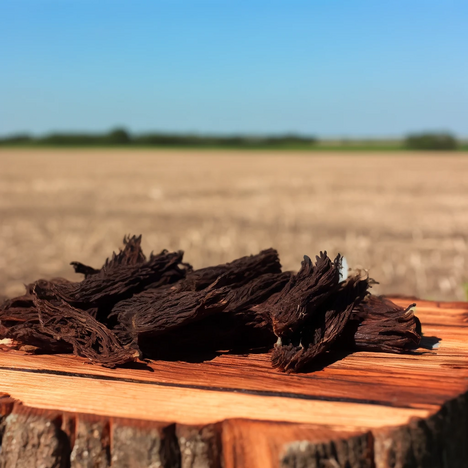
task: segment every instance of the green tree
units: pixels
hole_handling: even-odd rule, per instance
[[[116,144],[118,145],[131,143],[131,139],[132,140],[130,135],[125,129],[121,128],[116,128],[108,133],[107,138],[108,142],[112,144]]]
[[[413,134],[408,136],[405,140],[405,145],[408,149],[417,150],[434,150],[449,151],[457,149],[458,143],[456,139],[453,135],[446,133],[423,133],[419,134]]]

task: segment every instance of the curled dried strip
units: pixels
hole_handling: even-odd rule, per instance
[[[5,302],[0,309],[0,336],[3,338],[9,338],[19,344],[26,344],[38,348],[41,352],[56,353],[68,353],[73,352],[73,347],[62,340],[57,340],[46,333],[42,331],[38,313],[32,295],[28,294]]]
[[[88,358],[93,362],[108,367],[113,367],[134,361],[139,357],[139,352],[135,348],[122,346],[114,333],[103,324],[96,320],[85,311],[77,309],[62,301],[51,302],[34,297],[34,302],[37,312],[41,333],[49,337],[56,342],[64,342],[71,346],[74,354]]]
[[[259,277],[268,273],[275,274],[281,273],[281,265],[278,253],[275,249],[270,248],[262,251],[256,255],[242,257],[225,265],[220,265],[214,269],[225,270],[222,274],[217,277],[217,283],[218,287],[227,286],[234,288],[238,288],[245,285]]]
[[[271,321],[265,322],[264,317],[257,311],[256,307],[262,304],[275,294],[281,292],[291,280],[292,272],[285,272],[283,273],[271,273],[265,274],[254,279],[240,288],[231,290],[227,297],[227,306],[223,313],[224,314],[230,313],[236,315],[247,325],[251,325],[259,327],[269,327]]]
[[[368,286],[367,278],[356,276],[350,278],[339,286],[332,297],[314,310],[303,324],[302,328],[297,330],[294,334],[278,339],[272,354],[272,362],[273,366],[288,372],[296,372],[311,364],[316,358],[324,354],[340,337],[347,324],[356,305],[362,301],[366,294]]]
[[[418,347],[422,336],[421,324],[414,312],[416,304],[412,304],[405,309],[384,298],[370,295],[354,310],[349,326],[352,333],[352,345],[359,350],[395,353],[403,353]]]
[[[117,316],[117,329],[123,340],[128,341],[128,333],[135,339],[139,334],[158,335],[171,329],[197,321],[225,309],[241,313],[250,307],[265,300],[273,293],[281,289],[289,278],[291,274],[282,274],[277,251],[269,248],[256,255],[241,258],[227,264],[188,272],[187,277],[171,285],[148,289],[127,300],[121,301],[113,308],[111,316]],[[211,307],[204,307],[205,300],[209,303]],[[213,306],[216,302],[220,305]]]
[[[230,291],[226,288],[217,288],[213,286],[200,291],[186,291],[177,293],[173,292],[163,296],[156,301],[148,301],[146,297],[135,297],[127,302],[127,306],[135,312],[130,314],[119,314],[119,323],[123,326],[124,330],[134,337],[144,335],[157,336],[168,331],[199,320],[207,316],[223,311],[227,304],[226,297]]]
[[[157,339],[149,340],[150,336],[156,337],[156,332],[161,330],[160,324],[152,323],[153,332],[143,332],[139,328],[138,341],[145,355],[150,357],[173,356],[180,356],[193,354],[193,349],[211,351],[242,349],[243,353],[255,349],[269,347],[274,343],[275,337],[270,327],[265,325],[253,307],[264,301],[274,293],[280,291],[289,280],[291,273],[287,272],[278,274],[265,274],[237,289],[221,288],[218,291],[223,293],[225,303],[223,309],[197,316],[195,321],[191,314],[184,314],[184,320],[170,327],[165,326],[164,333],[157,334]],[[124,335],[129,326],[124,326],[119,338],[125,340]],[[138,323],[139,313],[131,321]],[[148,318],[152,314],[145,314]],[[134,301],[130,299],[129,305]],[[179,301],[176,296],[175,302]]]
[[[233,288],[237,288],[247,284],[251,281],[265,274],[276,274],[281,273],[281,266],[278,253],[275,249],[270,248],[262,251],[255,255],[245,256],[228,263],[196,270],[192,270],[187,272],[186,278],[178,282],[174,287],[177,291],[199,291],[208,287],[217,280],[218,287],[229,286]]]
[[[142,250],[141,245],[142,235],[138,236],[125,236],[123,240],[124,248],[119,251],[119,253],[113,253],[111,258],[106,260],[105,264],[99,269],[94,269],[94,268],[75,261],[71,263],[76,273],[80,273],[85,275],[85,278],[99,273],[106,269],[108,270],[121,265],[134,265],[145,262],[146,258]]]
[[[36,295],[43,299],[51,299],[58,298],[76,307],[84,309],[97,306],[111,306],[115,303],[140,291],[149,283],[166,284],[173,282],[185,277],[186,272],[182,265],[183,252],[168,253],[164,250],[161,254],[151,255],[149,259],[143,263],[117,265],[111,262],[103,267],[98,274],[89,276],[79,283],[63,282],[40,280],[29,286],[29,290],[34,289]]]
[[[123,348],[114,333],[83,310],[76,309],[60,300],[53,303],[36,298],[33,294],[20,297],[8,302],[0,312],[0,333],[2,337],[12,339],[17,342],[33,346],[41,352],[56,353],[72,353],[86,357],[96,363],[111,367],[135,360],[139,355],[135,349]]]
[[[163,286],[155,287],[151,285],[142,292],[138,294],[138,298],[143,298],[148,301],[157,301],[161,297],[168,294],[191,291],[201,291],[216,282],[218,288],[225,286],[236,288],[247,285],[252,281],[264,274],[277,274],[281,273],[281,266],[277,251],[273,249],[267,249],[255,255],[242,257],[229,263],[195,270],[187,269],[186,277],[174,283]],[[121,311],[120,304],[118,304],[112,315]]]
[[[111,269],[118,266],[127,265],[135,265],[146,262],[146,257],[142,250],[141,245],[142,235],[138,236],[133,236],[131,237],[127,236],[123,238],[124,248],[120,250],[117,254],[113,253],[112,257],[106,260],[101,270]]]
[[[341,263],[340,255],[332,262],[325,252],[321,252],[316,258],[315,266],[309,257],[305,256],[298,273],[292,277],[283,290],[269,299],[263,308],[272,324],[274,333],[281,338],[291,336],[301,330],[305,322],[315,315],[318,308],[332,296],[338,288]]]

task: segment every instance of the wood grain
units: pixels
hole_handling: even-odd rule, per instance
[[[440,339],[438,349],[420,349],[409,356],[361,352],[346,356],[332,356],[329,366],[310,374],[287,375],[271,368],[268,354],[241,356],[223,354],[204,362],[148,362],[136,367],[111,370],[88,364],[85,360],[71,356],[29,355],[20,351],[0,350],[0,390],[31,408],[39,408],[28,414],[22,405],[12,406],[12,400],[3,398],[3,407],[6,443],[16,434],[14,425],[26,424],[30,415],[34,421],[49,421],[61,414],[61,429],[38,432],[37,438],[46,440],[63,459],[59,447],[61,430],[69,441],[72,466],[82,466],[83,455],[93,453],[103,466],[129,459],[132,447],[140,447],[137,466],[149,466],[156,461],[162,466],[263,467],[327,466],[320,461],[330,460],[329,466],[358,467],[417,466],[464,466],[468,453],[461,441],[468,433],[468,303],[441,303],[418,301],[417,313],[422,321],[426,348]],[[26,446],[28,453],[43,450],[40,445]],[[127,437],[139,441],[129,447],[123,442]],[[73,431],[64,426],[64,420],[73,421]],[[409,300],[395,299],[402,306]]]

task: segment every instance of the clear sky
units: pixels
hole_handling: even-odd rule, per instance
[[[468,136],[468,0],[66,0],[0,0],[0,135],[26,131],[40,134],[51,131],[100,131],[122,125],[135,132],[160,131],[212,133],[280,133],[291,132],[321,136],[396,136],[419,130],[449,130],[460,136]]]

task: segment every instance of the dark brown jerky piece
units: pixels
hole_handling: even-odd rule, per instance
[[[230,291],[226,288],[211,287],[200,291],[191,291],[167,294],[161,297],[156,301],[149,300],[144,296],[135,297],[127,301],[128,307],[132,307],[137,312],[125,316],[119,315],[119,321],[125,332],[130,334],[134,338],[145,335],[152,336],[158,336],[168,331],[201,319],[209,315],[223,311],[227,304],[226,297]]]
[[[347,330],[348,342],[357,350],[397,353],[403,353],[418,347],[422,336],[421,323],[414,313],[414,308],[416,304],[412,304],[405,309],[395,304],[386,298],[370,295],[354,310]]]
[[[257,278],[268,273],[275,274],[281,273],[281,266],[278,253],[275,249],[270,248],[262,251],[256,255],[242,257],[232,262],[214,267],[214,271],[208,272],[209,268],[202,269],[195,272],[199,277],[198,282],[201,283],[200,278],[204,276],[208,279],[218,273],[217,279],[216,279],[218,287],[229,286],[233,288],[237,288],[245,285]]]
[[[120,300],[127,298],[141,290],[150,283],[165,284],[173,282],[184,277],[186,273],[185,268],[181,267],[183,252],[169,253],[164,250],[161,254],[153,255],[145,262],[134,264],[116,264],[112,261],[107,264],[96,274],[89,276],[79,283],[59,283],[52,281],[40,280],[29,286],[29,290],[34,289],[37,296],[44,299],[59,298],[79,308],[86,309],[91,307],[102,306],[110,307]]]
[[[365,297],[368,286],[368,281],[358,276],[351,277],[345,282],[339,285],[332,297],[314,310],[303,323],[302,328],[296,331],[295,335],[279,338],[272,355],[272,365],[288,372],[296,372],[311,364],[316,358],[324,354],[340,337],[351,315],[354,308]]]
[[[71,263],[76,273],[80,273],[85,275],[85,278],[99,273],[104,269],[109,269],[121,265],[134,265],[145,262],[146,258],[141,248],[141,243],[142,235],[138,236],[125,236],[123,240],[124,248],[119,251],[119,253],[114,253],[110,259],[106,259],[105,263],[101,269],[94,269],[94,268],[75,261]]]
[[[40,352],[57,353],[72,353],[86,357],[96,363],[111,367],[135,360],[139,355],[135,349],[125,348],[121,345],[113,332],[94,318],[86,311],[74,308],[62,301],[49,302],[37,298],[32,290],[32,294],[23,296],[10,301],[0,311],[0,333],[2,337],[10,338],[18,342],[36,347]]]
[[[89,358],[92,362],[101,364],[107,367],[112,367],[136,360],[139,356],[139,352],[134,348],[122,346],[113,332],[86,312],[75,308],[62,301],[51,302],[34,298],[36,308],[42,334],[50,336],[54,341],[63,341],[72,346],[74,354]]]
[[[251,281],[236,289],[232,289],[227,296],[227,306],[224,313],[236,314],[243,317],[256,324],[263,321],[258,315],[260,315],[254,310],[254,307],[265,302],[273,295],[282,291],[290,281],[293,276],[291,272],[285,272],[283,273],[267,273],[251,280]]]
[[[270,248],[262,251],[255,255],[245,256],[228,263],[196,270],[187,269],[186,278],[178,282],[174,287],[177,291],[199,291],[209,286],[217,280],[218,287],[227,286],[231,286],[235,288],[245,285],[255,278],[268,273],[274,274],[281,273],[281,266],[278,253],[275,249]],[[148,288],[152,288],[151,284]]]
[[[317,309],[333,295],[338,288],[341,263],[340,255],[332,262],[325,252],[321,252],[316,258],[315,266],[309,257],[305,256],[298,273],[292,277],[289,282],[281,292],[271,297],[262,307],[271,323],[275,334],[281,338],[291,336],[301,331],[303,324],[315,315]]]
[[[292,276],[290,272],[278,274],[265,274],[241,287],[236,289],[221,288],[217,291],[222,292],[226,303],[222,311],[218,310],[203,317],[195,322],[192,316],[184,314],[184,319],[169,328],[165,325],[163,331],[160,325],[152,324],[155,331],[143,332],[141,327],[137,333],[140,347],[146,356],[151,357],[192,355],[196,352],[241,349],[245,352],[275,343],[275,337],[270,327],[263,324],[262,319],[252,308],[283,288]],[[130,321],[138,324],[139,319],[138,313]],[[130,306],[133,299],[127,302]],[[124,330],[129,328],[125,325]]]
[[[177,281],[185,277],[187,269],[192,269],[189,265],[182,263],[183,252],[169,253],[165,250],[158,255],[153,255],[147,260],[141,249],[141,236],[124,237],[124,248],[118,253],[113,253],[112,257],[107,259],[100,271],[77,262],[73,262],[76,271],[86,273],[83,282],[71,282],[61,279],[55,279],[50,281],[40,280],[28,286],[28,291],[35,290],[35,294],[42,299],[48,299],[59,298],[79,308],[86,309],[105,306],[108,310],[116,302],[142,290],[149,284],[163,285]]]
[[[113,253],[111,258],[106,260],[103,266],[100,270],[112,268],[123,265],[135,265],[146,262],[146,257],[142,251],[141,244],[142,236],[123,237],[124,248],[119,251],[119,253]]]
[[[73,346],[62,340],[58,340],[46,333],[42,331],[40,322],[38,312],[34,303],[33,295],[28,294],[6,301],[0,309],[0,337],[13,339],[19,344],[26,344],[37,348],[43,352],[54,353],[69,353],[73,351]]]
[[[167,331],[202,319],[214,313],[220,312],[227,307],[239,309],[242,304],[245,310],[254,305],[265,300],[273,293],[281,289],[290,275],[282,276],[277,250],[269,249],[254,255],[240,258],[228,264],[188,272],[186,278],[174,284],[157,288],[150,288],[134,296],[130,300],[121,301],[113,308],[112,316],[117,316],[119,334],[126,341],[125,334],[129,333],[134,338],[141,334],[156,336]],[[205,301],[211,305],[206,308]]]

